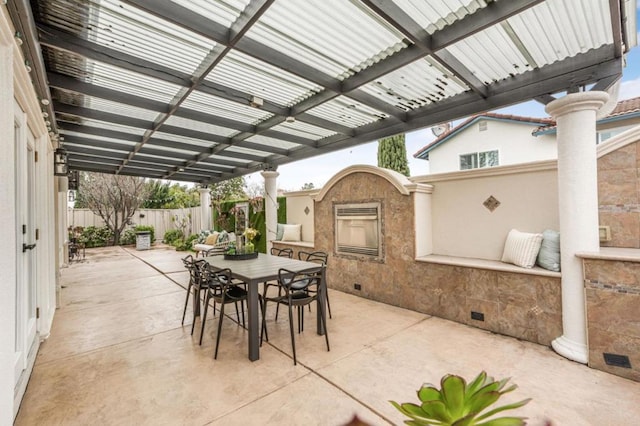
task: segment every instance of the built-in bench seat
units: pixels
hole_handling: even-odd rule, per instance
[[[414,260],[421,262],[467,267],[472,268],[517,273],[560,278],[562,273],[547,270],[543,268],[536,266],[530,269],[503,262],[496,260],[492,260],[451,256],[432,254],[425,256],[418,257]]]
[[[313,249],[315,246],[313,242],[299,241],[281,241],[276,240],[272,241],[273,244],[279,246],[287,246],[300,247],[309,248]]]

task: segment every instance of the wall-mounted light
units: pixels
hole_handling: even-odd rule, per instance
[[[47,112],[43,110],[42,114],[43,118],[48,118],[49,116],[48,112]]]
[[[47,106],[51,103],[50,102],[48,99],[44,98],[42,100],[41,98],[41,103],[46,106]]]
[[[23,43],[22,34],[18,31],[16,31],[14,35],[14,36],[16,40],[16,42],[20,47]]]
[[[75,191],[79,190],[79,171],[77,170],[72,170],[74,171],[69,171],[68,176],[68,189],[71,190]]]
[[[288,123],[294,123],[296,120],[294,116],[288,116],[285,121]]]
[[[69,173],[67,158],[67,152],[62,148],[57,148],[54,152],[54,176],[67,176]]]
[[[32,70],[32,68],[31,68],[29,60],[25,60],[25,68],[28,73],[30,73]]]

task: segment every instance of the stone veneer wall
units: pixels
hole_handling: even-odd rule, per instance
[[[635,380],[640,382],[640,263],[599,258],[585,258],[584,263],[588,338],[589,346],[589,365],[594,368]],[[611,241],[601,242],[601,247],[623,248],[632,249],[629,253],[640,247],[640,143],[638,137],[630,134],[623,139],[619,136],[607,142],[622,145],[614,151],[605,145],[598,147],[610,151],[598,159],[599,225],[609,226],[611,231]],[[628,356],[631,364],[631,369],[605,364],[603,353],[609,353]],[[638,259],[640,262],[640,250],[638,250]]]
[[[625,261],[616,261],[600,259],[584,259],[588,330],[589,352],[589,366],[604,371],[634,380],[640,381],[640,263]],[[607,365],[604,360],[603,353],[610,353],[628,356],[632,369]]]
[[[348,175],[331,187],[323,199],[315,204],[315,248],[330,253],[327,280],[329,287],[375,300],[546,345],[562,333],[560,293],[561,289],[559,278],[420,262],[415,260],[414,213],[414,195],[402,195],[384,178],[369,173],[354,173]],[[334,248],[334,203],[373,202],[381,202],[382,219],[383,261],[363,260],[353,256],[336,255]],[[483,312],[485,316],[484,322],[470,319],[471,310]],[[354,283],[362,284],[360,291],[354,289]]]
[[[599,209],[599,222],[601,226],[609,226],[611,231],[611,241],[600,243],[604,247],[640,248],[640,188],[638,184],[640,175],[640,142],[635,142],[607,154],[598,159],[598,187]]]

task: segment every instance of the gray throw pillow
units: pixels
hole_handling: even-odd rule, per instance
[[[276,241],[281,241],[283,237],[284,233],[284,224],[279,223],[277,224]]]
[[[543,239],[536,263],[541,267],[548,270],[556,272],[560,272],[560,233],[552,230],[545,230],[543,233]]]

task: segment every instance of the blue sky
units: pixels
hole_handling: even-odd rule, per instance
[[[377,140],[366,144],[288,164],[279,167],[278,188],[288,191],[301,189],[302,185],[309,182],[313,183],[316,188],[322,187],[331,177],[344,168],[356,164],[377,165]],[[627,99],[640,96],[640,47],[636,46],[627,54],[627,65],[623,72],[623,76],[619,96],[619,100]],[[427,161],[413,158],[413,154],[434,139],[430,128],[426,128],[406,134],[406,144],[411,176],[417,176],[427,174],[429,170]],[[531,101],[496,110],[493,112],[536,117],[547,117],[543,105],[535,101]],[[262,177],[257,173],[246,177],[248,182],[262,185],[263,181]],[[640,0],[638,0],[637,20],[640,24]],[[638,38],[640,42],[640,33]]]

